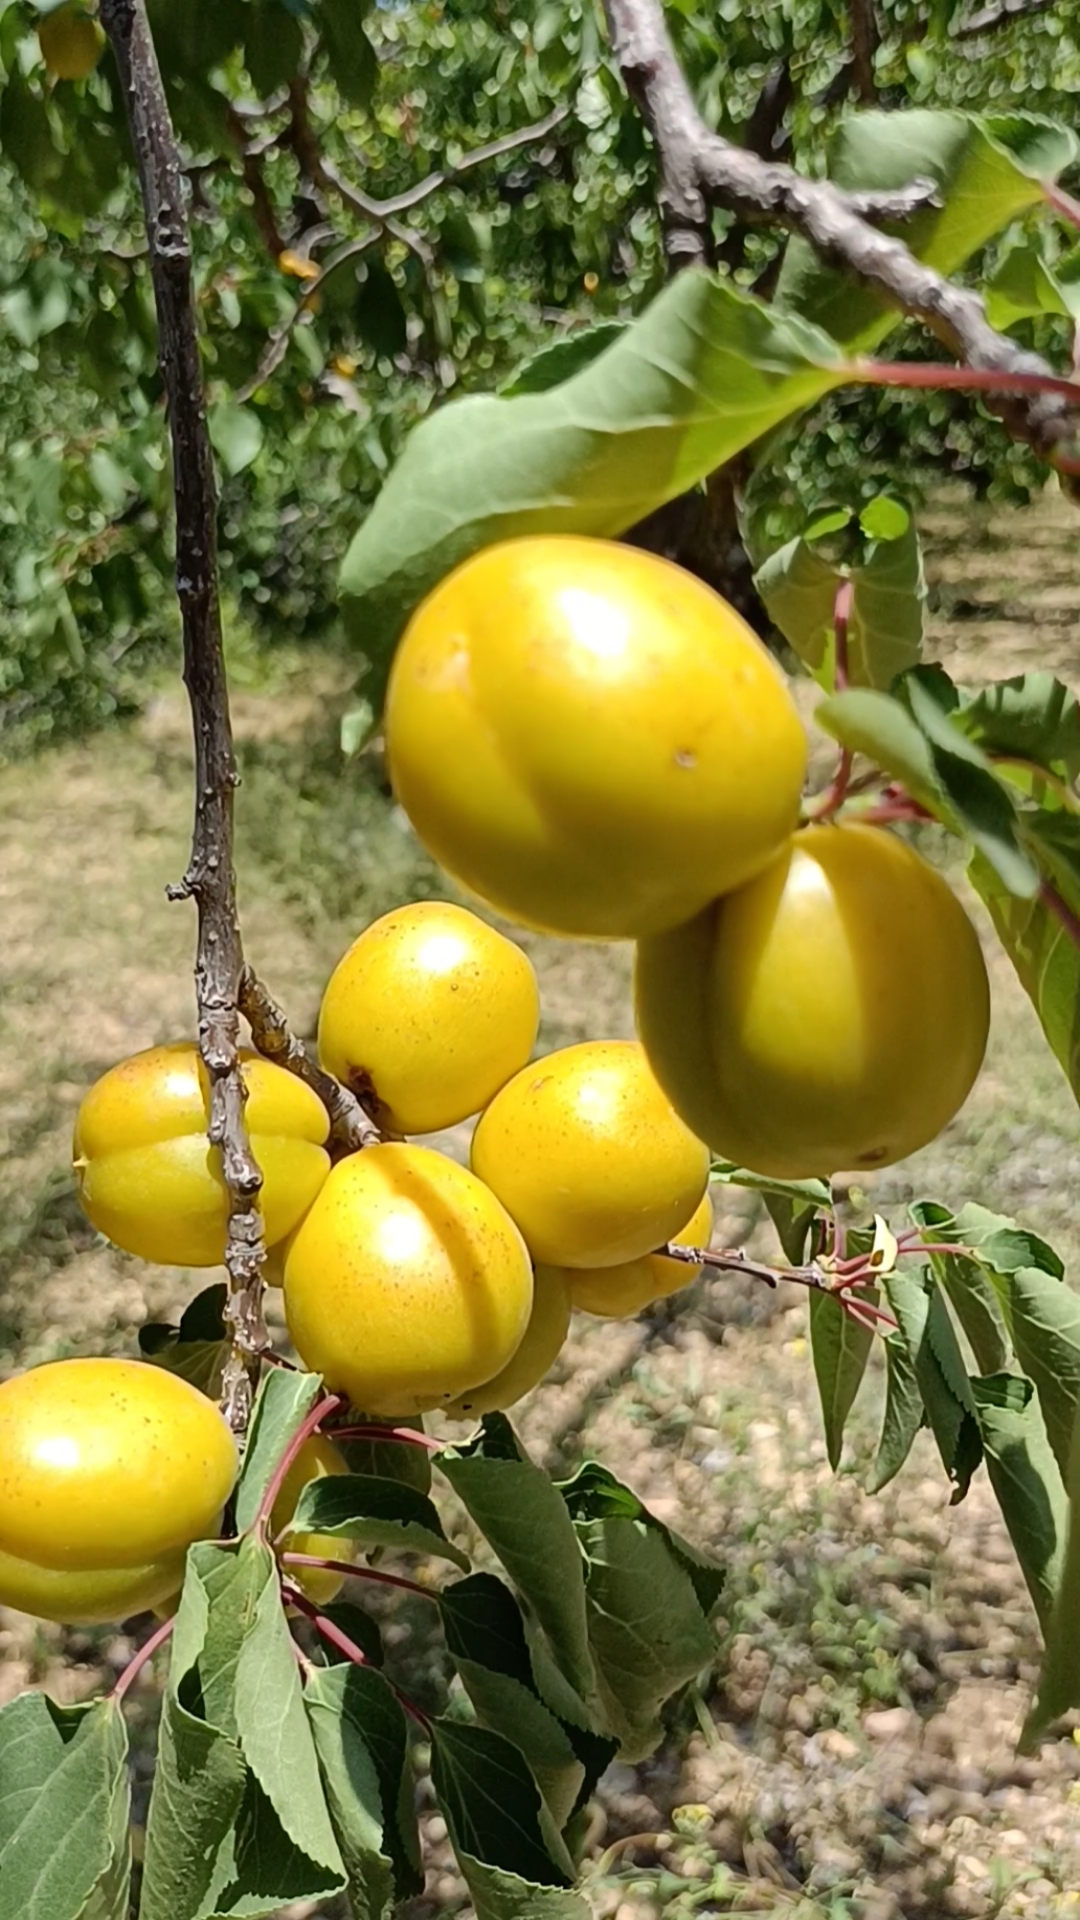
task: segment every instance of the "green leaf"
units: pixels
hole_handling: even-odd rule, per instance
[[[490,1729],[439,1718],[432,1725],[431,1781],[455,1851],[468,1880],[466,1861],[470,1858],[515,1876],[536,1887],[565,1887],[573,1883],[573,1870],[568,1856],[545,1819],[541,1794],[521,1752],[512,1742]]]
[[[262,98],[266,98],[293,79],[300,67],[303,55],[303,34],[299,17],[279,0],[256,0],[250,10],[245,33],[244,52],[245,63],[255,91]]]
[[[404,352],[408,344],[406,315],[400,292],[392,275],[380,258],[372,254],[365,262],[358,291],[355,310],[357,328],[362,338],[375,354],[389,358]]]
[[[363,8],[359,0],[316,0],[331,75],[336,87],[350,105],[366,109],[370,104],[378,80],[379,65],[375,50],[363,27],[361,16]]]
[[[783,1180],[738,1167],[730,1161],[714,1157],[710,1171],[710,1184],[731,1185],[783,1197],[816,1209],[820,1208],[831,1211],[833,1205],[831,1188],[828,1182],[820,1179]]]
[[[1075,1096],[1080,1100],[1080,950],[1042,898],[1019,898],[980,851],[975,851],[967,868],[969,879],[989,911],[997,934],[1035,1008],[1049,1045],[1066,1074]]]
[[[982,1455],[973,1396],[945,1303],[928,1269],[919,1278],[901,1269],[883,1277],[884,1290],[910,1357],[928,1420],[947,1473],[955,1483],[954,1503],[963,1497]]]
[[[484,1534],[545,1633],[558,1667],[582,1701],[590,1702],[595,1683],[589,1646],[583,1557],[566,1504],[548,1477],[521,1453],[508,1421],[502,1415],[487,1415],[477,1440],[440,1455],[440,1468],[480,1531]]]
[[[1075,1424],[1066,1478],[1069,1506],[1065,1556],[1046,1639],[1046,1646],[1036,1701],[1021,1736],[1021,1748],[1030,1749],[1061,1715],[1080,1706],[1080,1420]]]
[[[1043,255],[1040,235],[1028,238],[1012,248],[999,262],[982,287],[988,321],[999,331],[1007,331],[1020,321],[1044,315],[1055,315],[1075,321],[1080,319],[1080,290],[1074,278],[1059,275]]]
[[[586,1785],[586,1769],[576,1752],[573,1733],[542,1700],[534,1675],[520,1605],[506,1585],[490,1574],[475,1574],[444,1589],[439,1597],[447,1648],[481,1724],[502,1734],[523,1751],[557,1827],[562,1828],[579,1802]],[[606,1762],[615,1754],[615,1742],[600,1742]]]
[[[341,1629],[363,1653],[368,1662],[378,1668],[385,1666],[385,1656],[380,1628],[374,1617],[362,1607],[351,1601],[334,1600],[321,1605],[319,1611]],[[324,1645],[323,1652],[332,1665],[339,1657]]]
[[[650,1518],[604,1517],[575,1520],[575,1530],[586,1558],[586,1595],[589,1637],[607,1724],[619,1740],[623,1757],[632,1762],[654,1751],[663,1734],[660,1710],[669,1698],[710,1663],[716,1653],[716,1642],[690,1573],[659,1527]]]
[[[208,429],[212,445],[229,477],[234,477],[252,465],[262,448],[264,435],[261,419],[255,409],[232,402],[220,401],[208,408]]]
[[[714,1556],[695,1547],[654,1515],[624,1483],[599,1462],[589,1461],[558,1488],[575,1522],[624,1518],[641,1522],[657,1531],[690,1579],[702,1612],[708,1617],[714,1611],[724,1585],[725,1569]]]
[[[925,1411],[914,1362],[906,1340],[902,1334],[888,1334],[883,1341],[886,1364],[886,1398],[881,1433],[874,1465],[868,1486],[870,1493],[878,1493],[893,1479],[906,1460],[918,1432],[925,1421]]]
[[[469,1569],[468,1555],[447,1540],[437,1509],[425,1495],[403,1482],[352,1474],[329,1476],[310,1482],[301,1492],[289,1530],[345,1537],[370,1546],[381,1546],[433,1555],[448,1560],[465,1572]]]
[[[405,1716],[389,1684],[373,1670],[346,1664],[320,1669],[308,1680],[304,1695],[332,1820],[348,1874],[349,1892],[357,1920],[385,1920],[397,1903],[422,1891],[423,1880]]]
[[[1063,1475],[1068,1471],[1072,1436],[1080,1403],[1080,1294],[1036,1267],[1019,1267],[998,1279],[999,1292],[1019,1364],[1035,1385],[1051,1446]]]
[[[680,274],[631,327],[571,378],[546,391],[509,396],[470,396],[438,409],[413,430],[400,459],[347,553],[339,581],[347,630],[384,680],[394,643],[413,607],[450,569],[480,548],[513,535],[560,531],[614,536],[689,487],[775,424],[843,382],[833,342],[793,317],[778,321],[772,311],[708,274],[691,270]]]
[[[1007,1327],[995,1287],[984,1262],[961,1255],[929,1255],[931,1267],[946,1292],[974,1354],[977,1367],[987,1376],[1005,1370],[1013,1357]],[[968,1244],[968,1227],[977,1225],[970,1215],[955,1219],[949,1209],[929,1200],[912,1204],[909,1215],[927,1241]]]
[[[334,1440],[353,1474],[403,1482],[425,1494],[429,1492],[432,1481],[432,1455],[427,1449],[417,1445],[393,1440],[341,1440]],[[410,1415],[410,1426],[423,1431],[423,1418]]]
[[[567,381],[586,367],[627,331],[627,322],[606,322],[590,327],[580,327],[539,351],[523,364],[499,390],[502,396],[508,398],[524,394],[545,392]]]
[[[941,205],[918,213],[895,228],[913,254],[948,277],[1018,215],[1043,201],[1043,185],[1076,162],[1076,138],[1063,127],[1031,115],[975,116],[951,110],[864,111],[843,121],[829,144],[828,173],[837,186],[864,191],[900,189],[916,175],[936,181]],[[777,304],[814,320],[850,350],[867,351],[899,325],[902,315],[874,292],[853,282],[850,273],[825,265],[804,240],[791,241],[776,291]]]
[[[870,506],[891,507],[904,518],[903,532],[872,540],[865,562],[842,572],[828,563],[804,535],[773,553],[755,573],[755,583],[771,618],[818,682],[831,693],[835,686],[834,602],[841,579],[848,578],[854,591],[848,629],[848,682],[850,686],[888,690],[896,676],[918,661],[922,642],[925,583],[920,545],[913,517],[899,502],[881,500]]]
[[[147,1359],[187,1380],[213,1400],[219,1397],[223,1370],[231,1346],[224,1320],[224,1310],[228,1289],[222,1282],[203,1289],[183,1312],[178,1328],[166,1323],[148,1323],[141,1328],[138,1336],[140,1349]]]
[[[0,1913],[30,1920],[127,1920],[130,1876],[128,1740],[121,1707],[109,1699],[98,1701],[74,1715],[50,1704],[31,1708],[26,1702],[42,1697],[28,1695],[10,1704],[0,1718]]]
[[[236,1525],[241,1533],[253,1525],[263,1498],[273,1479],[277,1466],[290,1442],[316,1404],[322,1384],[320,1376],[271,1367],[264,1375],[257,1393],[248,1432],[246,1448],[235,1498]]]
[[[1030,1381],[1014,1374],[1000,1373],[970,1381],[988,1473],[1043,1630],[1047,1629],[1062,1568],[1068,1515],[1064,1480],[1048,1440],[1043,1418]]]
[[[850,689],[829,696],[814,709],[815,722],[843,746],[864,756],[905,786],[911,796],[936,813],[942,805],[942,796],[929,743],[902,703],[882,692],[868,689]]]
[[[811,1346],[823,1418],[829,1464],[835,1472],[840,1462],[845,1425],[864,1375],[874,1337],[868,1328],[852,1319],[833,1295],[823,1292],[811,1292],[809,1301]],[[867,1297],[876,1298],[876,1290]]]

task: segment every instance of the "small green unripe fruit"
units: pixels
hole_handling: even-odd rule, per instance
[[[85,79],[97,67],[105,45],[106,37],[98,21],[76,0],[69,4],[61,6],[43,17],[39,22],[38,35],[42,57],[47,70],[55,79],[75,81]]]

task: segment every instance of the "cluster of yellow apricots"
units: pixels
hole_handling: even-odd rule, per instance
[[[319,1061],[376,1115],[383,1142],[334,1157],[325,1106],[304,1081],[253,1053],[243,1056],[249,1137],[260,1168],[268,1279],[282,1288],[287,1327],[299,1359],[368,1416],[390,1418],[436,1410],[465,1420],[512,1405],[546,1374],[563,1344],[573,1307],[604,1316],[635,1314],[697,1272],[662,1249],[709,1244],[709,1149],[763,1174],[789,1178],[885,1165],[931,1140],[965,1100],[982,1061],[990,1009],[976,932],[944,880],[892,831],[857,820],[799,826],[807,744],[784,674],[727,603],[669,562],[601,540],[554,536],[506,541],[459,566],[417,610],[396,653],[387,700],[387,750],[394,789],[423,843],[461,884],[513,921],[562,936],[636,940],[636,1041],[585,1042],[533,1059],[540,1007],[535,972],[520,946],[461,906],[428,901],[390,913],[363,932],[331,975],[319,1016]],[[186,1545],[218,1527],[236,1470],[236,1449],[221,1414],[189,1385],[148,1364],[105,1360],[58,1362],[0,1385],[0,1600],[62,1619],[110,1618],[174,1594]],[[91,1221],[118,1246],[152,1261],[199,1267],[222,1262],[229,1211],[218,1151],[207,1143],[208,1082],[192,1043],[151,1048],[114,1067],[85,1095],[74,1134],[79,1197]],[[331,1443],[318,1436],[293,1465],[272,1520],[285,1527],[305,1478],[344,1469]],[[420,1141],[477,1115],[468,1168]],[[78,1525],[53,1526],[54,1512],[76,1505]]]

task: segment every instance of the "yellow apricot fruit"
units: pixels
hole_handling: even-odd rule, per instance
[[[73,1155],[80,1201],[92,1224],[123,1250],[162,1264],[202,1267],[219,1264],[224,1257],[229,1209],[219,1149],[208,1144],[209,1088],[205,1067],[191,1042],[148,1048],[113,1067],[86,1093],[76,1120]],[[328,1116],[317,1096],[299,1079],[259,1056],[244,1051],[241,1056],[248,1095],[245,1114],[252,1150],[265,1178],[260,1197],[266,1243],[272,1245],[291,1231],[313,1200],[329,1171]]]
[[[617,1265],[661,1246],[686,1221],[705,1191],[709,1168],[709,1151],[689,1131],[656,1081],[641,1047],[633,1041],[584,1042],[546,1055],[515,1076],[484,1111],[474,1133],[471,1154],[472,1171],[496,1194],[517,1224],[536,1263],[574,1268]]]
[[[98,66],[107,39],[97,19],[77,0],[71,0],[70,4],[60,6],[41,18],[38,25],[38,37],[42,58],[47,70],[54,78],[62,80],[83,80]]]
[[[217,1535],[239,1464],[234,1439],[219,1409],[186,1380],[148,1363],[115,1358],[64,1360],[43,1365],[0,1383],[0,1603],[64,1623],[85,1624],[119,1620],[173,1599],[182,1585],[187,1548],[192,1542]]]
[[[569,1328],[571,1309],[569,1275],[560,1269],[541,1267],[535,1270],[533,1307],[525,1334],[516,1352],[504,1368],[491,1380],[462,1394],[442,1410],[451,1418],[477,1420],[484,1414],[511,1408],[538,1384],[549,1371],[564,1344]]]
[[[984,1055],[989,1021],[989,987],[977,933],[946,881],[905,842],[873,824],[818,825],[800,832],[766,872],[680,929],[639,944],[634,995],[638,1030],[656,1074],[685,1120],[735,1163],[782,1179],[891,1165],[935,1138],[959,1110],[976,1079]]]
[[[270,1533],[275,1540],[289,1526],[303,1489],[311,1482],[325,1477],[349,1474],[350,1469],[339,1449],[323,1435],[312,1435],[304,1442],[286,1474],[271,1510]],[[355,1559],[356,1547],[350,1540],[332,1535],[306,1532],[289,1532],[281,1543],[278,1551],[346,1562]],[[322,1606],[334,1600],[342,1588],[345,1576],[331,1571],[293,1566],[285,1569],[288,1577],[316,1605]]]
[[[610,541],[563,535],[517,538],[479,552],[447,576],[415,611],[395,654],[385,710],[388,762],[396,795],[424,845],[457,880],[512,918],[555,934],[588,937],[638,937],[678,924],[770,862],[796,824],[806,761],[806,740],[783,674],[741,616],[700,581],[663,558]]]
[[[319,1018],[319,1056],[325,1068],[360,1094],[373,1090],[390,1130],[403,1134],[429,1133],[454,1125],[480,1110],[531,1055],[539,1023],[539,995],[534,969],[522,950],[471,912],[447,902],[421,902],[388,913],[363,932],[336,967],[325,992]]]
[[[655,1301],[679,1291],[698,1277],[702,1270],[700,1265],[686,1263],[653,1253],[614,1267],[572,1271],[564,1270],[569,1283],[572,1308],[603,1318],[633,1318]],[[713,1222],[711,1195],[707,1192],[689,1222],[677,1233],[669,1237],[670,1242],[688,1247],[708,1248]]]
[[[340,1160],[285,1249],[284,1294],[288,1331],[305,1366],[322,1374],[330,1389],[346,1393],[355,1407],[372,1415],[399,1415],[434,1409],[500,1371],[517,1349],[528,1325],[533,1296],[531,1265],[521,1235],[496,1197],[471,1173],[429,1147],[383,1143]]]

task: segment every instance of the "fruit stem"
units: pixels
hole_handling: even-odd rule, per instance
[[[330,1430],[333,1440],[354,1440],[385,1441],[420,1447],[433,1453],[441,1452],[447,1443],[435,1439],[419,1430],[401,1427],[384,1427],[374,1424],[335,1427]]]
[[[846,578],[839,581],[835,590],[833,613],[834,645],[834,675],[836,692],[845,690],[849,683],[848,634],[853,608],[854,588],[851,580]]]
[[[815,824],[828,822],[842,807],[850,790],[850,777],[854,756],[850,749],[843,748],[837,772],[829,787],[817,798],[812,806],[806,809],[806,820]]]
[[[306,1441],[315,1431],[322,1420],[327,1419],[336,1411],[347,1405],[347,1401],[340,1395],[330,1394],[319,1401],[296,1431],[277,1464],[274,1473],[264,1494],[250,1531],[264,1538],[271,1512],[288,1472]]]
[[[426,1599],[436,1601],[438,1596],[435,1592],[410,1579],[373,1568],[344,1561],[297,1553],[286,1552],[278,1556],[282,1565],[288,1567],[307,1567],[386,1585],[416,1594]]]
[[[1080,229],[1080,203],[1056,184],[1044,183],[1043,188],[1044,196],[1049,207],[1074,228]]]
[[[858,816],[860,823],[880,826],[895,822],[930,822],[935,818],[929,811],[911,799],[886,799]]]
[[[1080,405],[1080,386],[1075,379],[1054,374],[954,366],[933,362],[881,363],[861,360],[853,365],[853,376],[864,384],[923,390],[951,390],[1028,395],[1057,394]]]
[[[288,1603],[310,1620],[318,1633],[357,1666],[368,1667],[372,1665],[367,1655],[330,1619],[291,1582],[285,1580],[282,1591]],[[428,1716],[391,1680],[387,1681],[403,1709],[429,1740],[432,1734],[432,1724]]]
[[[174,1630],[176,1616],[171,1616],[161,1624],[134,1655],[117,1680],[110,1696],[117,1704],[123,1700],[134,1681],[160,1647],[166,1643]]]

